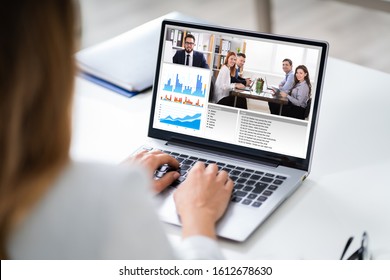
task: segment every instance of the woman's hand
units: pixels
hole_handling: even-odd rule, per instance
[[[235,88],[238,89],[243,89],[246,87],[241,83],[235,83]]]
[[[286,92],[280,91],[280,95],[283,97],[287,97],[288,95]]]
[[[222,171],[218,172],[218,168],[216,164],[211,164],[206,167],[203,163],[198,161],[190,171],[186,179],[178,188],[174,193],[174,197],[177,211],[180,216],[183,227],[183,237],[187,237],[193,235],[204,235],[212,238],[216,238],[215,231],[215,223],[221,218],[225,211],[230,199],[234,183],[228,176],[227,171]]]
[[[152,177],[157,169],[162,165],[167,164],[171,168],[175,170],[179,169],[179,164],[177,160],[169,155],[162,152],[158,150],[148,151],[144,150],[137,154],[126,159],[125,162],[136,163],[140,164],[146,168],[149,172]],[[179,178],[180,174],[176,171],[169,171],[162,177],[154,181],[152,186],[154,191],[158,193],[160,192],[170,185],[174,181]]]

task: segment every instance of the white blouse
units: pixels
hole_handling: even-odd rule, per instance
[[[229,92],[235,88],[235,83],[231,83],[230,69],[225,65],[222,65],[217,78],[216,81],[214,91],[213,102],[216,103],[224,97],[229,96]]]
[[[53,185],[44,196],[35,206],[21,224],[12,232],[7,247],[10,259],[161,259],[172,259],[180,257],[186,259],[218,259],[223,257],[215,240],[202,236],[196,236],[185,239],[176,251],[171,246],[164,231],[163,227],[154,210],[152,195],[148,188],[151,183],[144,170],[137,166],[122,165],[118,166],[90,163],[78,163],[72,162],[65,169]]]

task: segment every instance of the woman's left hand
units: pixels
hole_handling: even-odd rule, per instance
[[[282,97],[287,97],[288,94],[285,92],[281,91],[280,94]]]
[[[148,151],[144,150],[135,155],[130,157],[123,162],[126,163],[136,163],[140,164],[146,168],[149,172],[151,176],[154,176],[155,171],[161,166],[166,164],[174,171],[169,171],[160,178],[153,181],[153,190],[158,193],[160,192],[170,185],[177,179],[179,178],[180,174],[176,171],[179,167],[179,163],[176,159],[169,155],[157,150]]]

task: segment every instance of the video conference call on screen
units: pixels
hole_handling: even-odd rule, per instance
[[[321,48],[315,46],[221,33],[214,33],[203,30],[189,29],[167,25],[161,59],[155,108],[153,127],[160,129],[271,152],[302,158],[306,157],[312,110],[308,107],[305,117],[300,119],[282,114],[282,109],[270,114],[269,103],[282,107],[287,105],[287,100],[282,98],[275,90],[286,75],[282,68],[282,61],[286,58],[291,59],[293,73],[298,65],[305,65],[310,75],[311,91],[311,103],[315,97],[316,85],[320,63]],[[218,80],[223,74],[224,64],[228,63],[227,58],[231,52],[245,54],[245,65],[237,71],[240,78],[252,81],[243,89],[233,88],[230,82],[228,87]],[[187,51],[193,51],[189,58]]]

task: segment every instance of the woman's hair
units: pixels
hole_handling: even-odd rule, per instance
[[[75,70],[73,55],[76,49],[75,37],[77,16],[75,2],[71,0],[44,0],[38,1],[20,0],[18,1],[6,1],[0,11],[0,92],[1,96],[0,101],[0,259],[7,258],[6,245],[7,239],[12,229],[23,216],[42,195],[68,160],[71,135],[71,108]]]
[[[309,93],[308,97],[310,98],[311,94],[311,88],[312,88],[311,84],[308,70],[306,66],[304,65],[300,65],[296,67],[294,77],[294,88],[299,82],[296,76],[297,70],[299,69],[303,70],[306,75],[304,79],[306,82],[309,88]]]
[[[224,66],[225,64],[230,70],[230,76],[234,77],[236,72],[236,71],[235,67],[233,67],[229,68],[228,63],[229,58],[232,56],[236,56],[236,53],[234,52],[228,52],[224,62]]]

